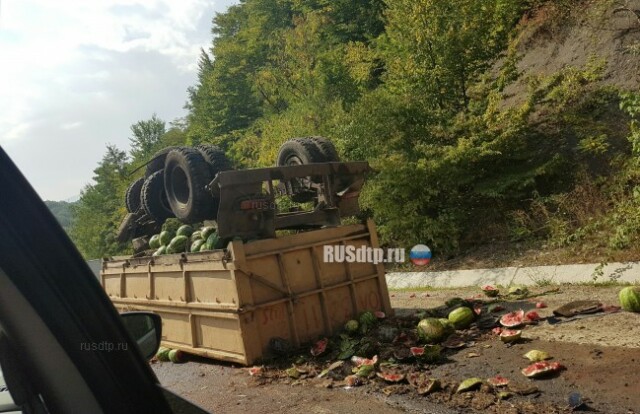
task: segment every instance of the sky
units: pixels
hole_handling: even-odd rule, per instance
[[[201,46],[207,50],[211,43],[211,20],[216,12],[222,12],[238,0],[90,0],[0,0],[0,145],[7,152],[41,197],[46,200],[65,200],[77,198],[82,188],[91,182],[93,171],[104,154],[108,143],[125,150],[129,149],[130,126],[139,120],[148,119],[155,113],[167,123],[185,115],[184,105],[187,99],[187,88],[195,84],[197,64]]]

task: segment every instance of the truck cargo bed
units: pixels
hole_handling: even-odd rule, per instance
[[[271,338],[283,338],[296,347],[326,335],[332,335],[341,330],[345,322],[366,310],[392,312],[382,264],[360,263],[328,263],[323,261],[323,245],[345,245],[379,247],[374,224],[370,220],[366,225],[362,224],[322,229],[248,243],[233,241],[225,251],[180,254],[103,261],[100,281],[116,307],[122,310],[146,310],[158,313],[163,319],[163,345],[206,357],[251,365],[267,354]]]

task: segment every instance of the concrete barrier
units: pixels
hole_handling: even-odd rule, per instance
[[[511,267],[488,269],[478,269],[424,272],[391,272],[386,274],[387,284],[391,289],[430,287],[442,288],[490,285],[539,285],[568,283],[601,282],[613,281],[631,283],[640,283],[640,262],[629,262],[627,263],[612,263],[605,266],[598,264],[580,264],[549,266],[519,267]]]

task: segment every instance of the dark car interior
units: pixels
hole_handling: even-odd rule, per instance
[[[0,363],[6,385],[16,405],[25,413],[145,413],[202,412],[202,410],[169,393],[161,387],[147,362],[148,357],[157,349],[160,333],[150,328],[159,323],[159,318],[152,318],[145,322],[131,320],[125,325],[80,254],[35,192],[4,151],[0,148],[0,263]],[[140,348],[133,338],[131,328],[142,341]]]

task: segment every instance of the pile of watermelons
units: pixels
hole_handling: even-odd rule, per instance
[[[182,225],[174,231],[170,226],[163,226],[163,231],[152,236],[149,241],[149,247],[157,250],[152,254],[155,256],[188,252],[192,253],[220,249],[225,247],[224,241],[219,238],[215,227],[205,226],[195,231],[193,227],[189,225]]]

